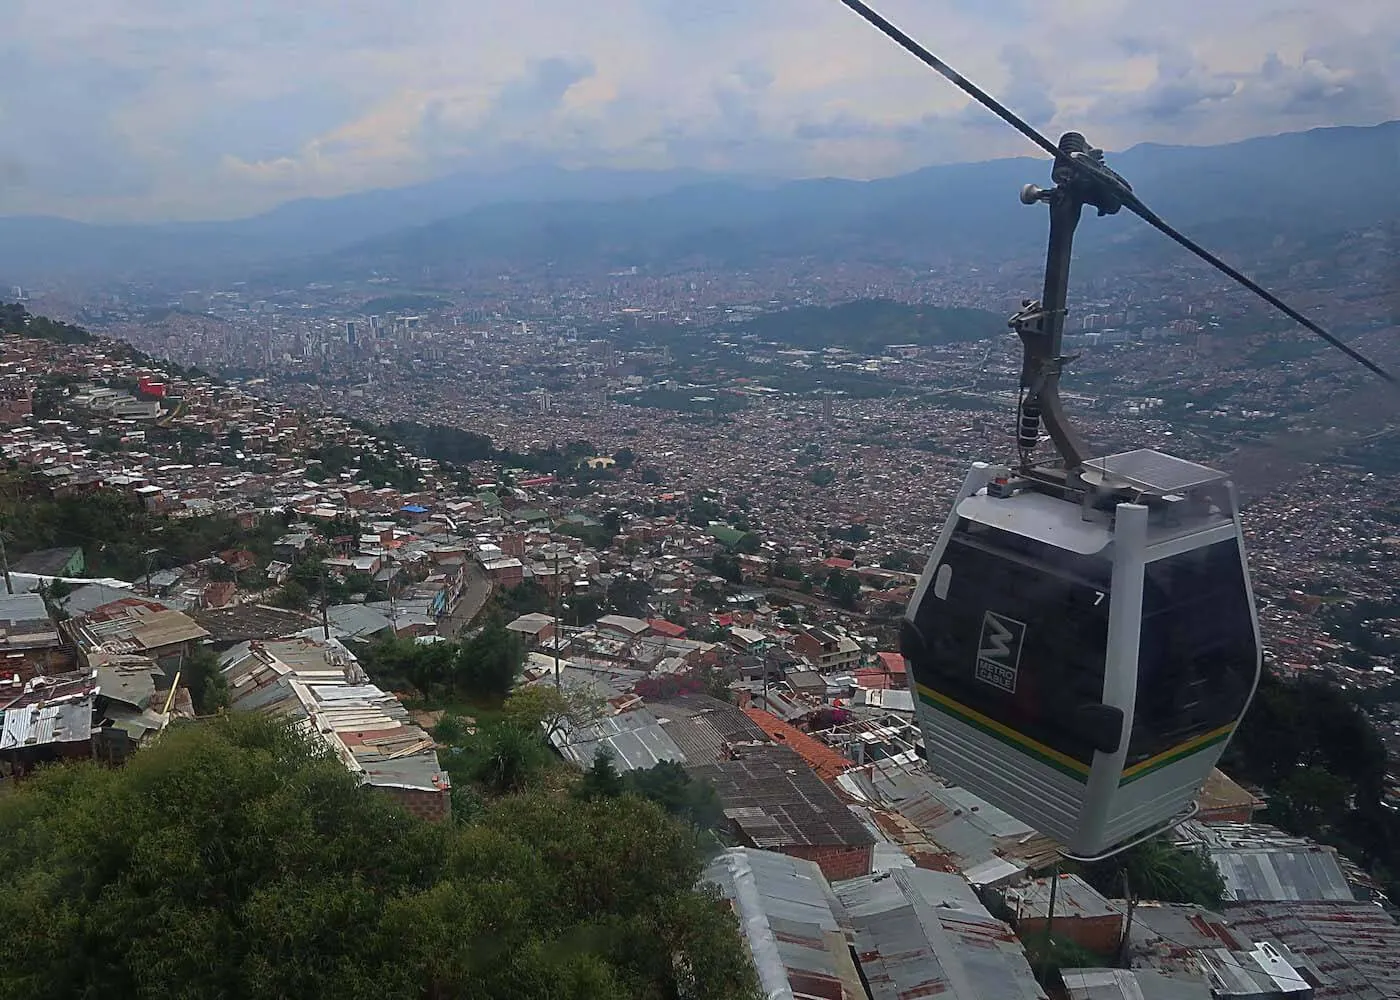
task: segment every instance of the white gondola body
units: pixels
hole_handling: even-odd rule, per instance
[[[1101,460],[1108,480],[1121,485],[1120,472],[1141,473],[1149,495],[1102,510],[1031,488],[1000,496],[986,488],[1009,471],[978,463],[964,482],[906,613],[903,641],[909,680],[932,769],[1064,844],[1071,856],[1097,857],[1187,815],[1253,697],[1262,661],[1258,627],[1233,489],[1220,473],[1155,452],[1140,451]]]

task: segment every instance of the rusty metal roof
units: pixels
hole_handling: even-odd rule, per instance
[[[1396,1000],[1400,994],[1400,927],[1383,909],[1371,903],[1352,901],[1254,903],[1229,909],[1232,933],[1262,942],[1285,946],[1294,966],[1316,979],[1315,1000]]]
[[[865,1000],[866,995],[843,932],[838,903],[816,863],[762,850],[736,848],[725,851],[705,869],[703,880],[716,886],[734,910],[751,953],[766,999],[822,998],[826,1000]]]
[[[886,873],[836,883],[835,887],[872,1000],[893,1000],[937,996],[953,1000],[1043,1000],[1046,996],[1035,979],[1020,942],[1007,924],[991,916],[961,875],[903,867]]]
[[[734,759],[688,768],[694,776],[712,782],[725,808],[725,815],[734,823],[753,847],[778,848],[796,845],[870,846],[875,839],[828,786],[811,769],[796,751],[783,745],[736,746]]]

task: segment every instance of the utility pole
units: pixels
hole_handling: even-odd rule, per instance
[[[14,592],[7,555],[4,543],[4,534],[0,530],[0,568],[2,566],[7,595],[8,594],[13,596]]]
[[[1044,942],[1044,952],[1041,965],[1041,984],[1045,984],[1053,956],[1053,939],[1052,935],[1058,883],[1060,876],[1060,867],[1057,862],[1052,873]]]
[[[320,606],[322,621],[324,641],[329,642],[330,638],[329,617],[328,618],[329,597],[328,593],[329,571],[323,568],[320,589]]]
[[[154,556],[162,551],[160,548],[153,548],[144,551],[145,561],[145,576],[144,580],[146,596],[151,596],[151,585],[152,565]],[[237,576],[235,571],[235,584],[237,584]]]
[[[1132,927],[1135,901],[1131,893],[1128,873],[1125,867],[1123,874],[1124,897],[1127,903],[1127,912],[1119,949],[1118,962],[1119,966],[1126,969],[1131,969],[1131,958],[1130,935]]]
[[[553,641],[552,639],[554,662],[554,679],[556,690],[561,690],[561,682],[559,649],[562,623],[561,616],[562,584],[560,574],[559,551],[556,544],[554,555],[553,602],[554,614]]]

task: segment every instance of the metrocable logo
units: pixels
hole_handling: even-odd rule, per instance
[[[987,610],[983,619],[974,674],[975,679],[1010,693],[1015,693],[1019,661],[1026,628],[1025,623]]]

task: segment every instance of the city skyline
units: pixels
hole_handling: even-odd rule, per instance
[[[926,165],[1025,154],[1030,147],[834,2],[688,5],[614,0],[588,13],[553,1],[486,13],[407,3],[389,16],[366,5],[167,4],[154,0],[116,0],[77,8],[20,0],[1,51],[10,70],[0,85],[0,122],[27,141],[0,156],[0,214],[52,214],[87,220],[206,219],[249,215],[290,200],[410,184],[458,172],[495,173],[542,168],[683,169],[770,176],[886,176]],[[1076,0],[1047,11],[1020,4],[888,0],[885,13],[1048,132],[1080,127],[1108,149],[1152,142],[1204,144],[1333,124],[1371,124],[1400,116],[1400,29],[1375,0],[1299,4],[1282,11],[1261,0],[1211,6],[1196,1],[1148,11],[1118,0]],[[1067,38],[1060,56],[1048,40]]]

